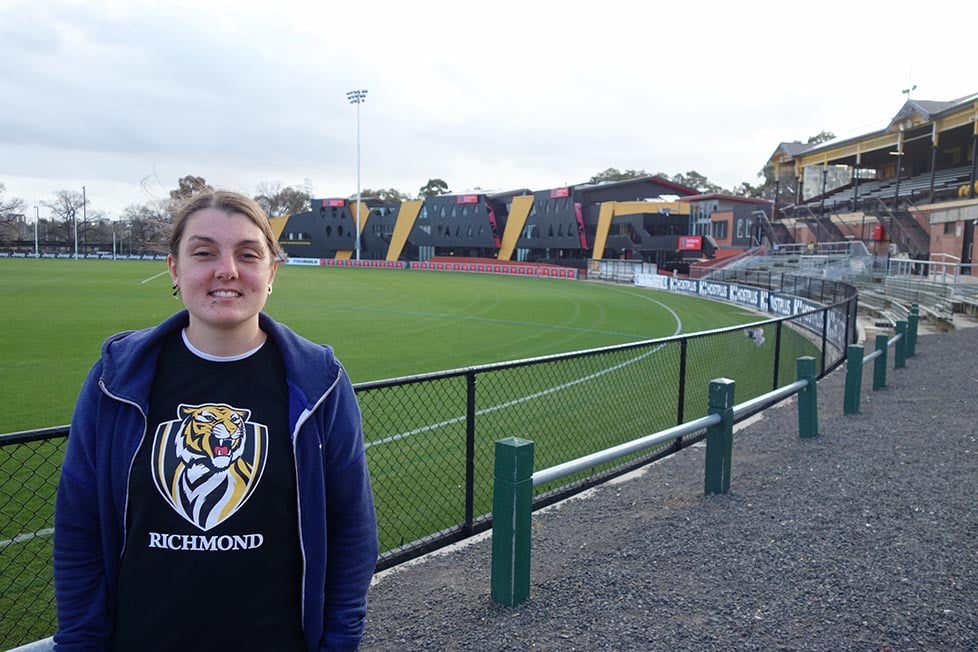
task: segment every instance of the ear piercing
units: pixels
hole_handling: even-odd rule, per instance
[[[177,284],[173,284],[172,287],[173,291],[171,295],[175,297],[179,294],[180,290],[179,286]]]
[[[268,285],[267,291],[268,295],[271,295],[273,291],[273,287],[270,283],[270,285]]]

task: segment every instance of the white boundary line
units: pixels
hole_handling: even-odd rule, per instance
[[[493,406],[476,411],[476,416],[480,416],[554,393],[597,378],[637,362],[659,351],[665,345],[659,345],[653,349],[631,359],[571,381]],[[419,434],[444,427],[463,421],[467,418],[463,415],[400,433],[388,436],[376,441],[366,443],[365,448],[390,443]],[[668,306],[650,297],[641,297],[659,305],[671,313],[676,321],[677,325],[673,335],[678,335],[682,329],[682,321],[678,314]]]
[[[0,549],[4,548],[16,543],[20,543],[34,539],[52,535],[55,529],[51,528],[46,528],[30,533],[26,533],[17,535],[10,539],[0,540]]]
[[[168,270],[164,270],[164,271],[140,281],[141,284],[144,284],[148,282],[156,279],[165,274],[169,274]]]
[[[659,345],[651,350],[633,358],[577,379],[494,406],[477,411],[476,415],[483,415],[551,394],[597,378],[637,362],[659,351],[665,345]],[[392,442],[425,432],[448,426],[465,420],[465,415],[461,416],[389,436],[377,441],[366,443],[365,448]],[[19,543],[54,534],[54,528],[47,528],[31,533],[19,534],[10,539],[0,540],[0,549]],[[668,306],[652,298],[643,297],[663,307],[673,315],[677,325],[673,335],[678,335],[682,329],[682,322],[677,313]],[[141,282],[141,284],[168,273],[164,271]]]

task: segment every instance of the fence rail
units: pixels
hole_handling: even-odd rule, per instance
[[[512,433],[515,423],[547,446],[538,461],[550,467],[706,416],[706,380],[720,376],[738,378],[738,390],[750,409],[760,409],[750,399],[791,386],[794,360],[806,354],[814,358],[818,378],[845,361],[846,345],[854,340],[857,299],[853,287],[830,281],[782,276],[771,287],[770,302],[786,315],[741,326],[578,352],[361,384],[354,387],[360,404],[378,517],[381,554],[378,569],[385,569],[492,527],[493,442]],[[0,597],[0,641],[13,645],[46,636],[54,629],[53,589],[50,578],[50,534],[54,497],[67,426],[0,436],[0,509],[6,518],[0,530]],[[703,434],[679,433],[667,442],[584,471],[550,479],[531,489],[535,506],[544,506],[702,440]]]
[[[494,506],[490,593],[493,602],[513,607],[529,598],[530,587],[531,517],[533,505],[531,488],[676,439],[705,429],[707,444],[704,475],[704,494],[729,492],[733,425],[747,415],[798,393],[799,437],[814,438],[818,433],[818,409],[814,358],[802,357],[797,360],[798,381],[734,405],[735,381],[724,378],[713,379],[709,385],[709,415],[646,436],[635,440],[534,472],[535,441],[514,437],[497,440],[495,451]],[[864,356],[864,346],[851,343],[848,348],[844,400],[844,415],[857,414],[864,363],[875,361],[873,390],[885,386],[886,353],[889,348],[895,347],[895,369],[905,366],[905,357],[914,355],[917,334],[916,330],[917,306],[913,307],[909,329],[905,321],[898,322],[898,333],[893,339],[879,333],[874,353]]]

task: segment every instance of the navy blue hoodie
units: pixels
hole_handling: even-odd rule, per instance
[[[376,521],[365,455],[360,412],[348,377],[329,346],[314,344],[260,313],[260,328],[277,342],[285,364],[289,401],[289,425],[295,458],[299,512],[299,536],[303,560],[302,624],[308,650],[356,650],[362,637],[366,612],[366,596],[378,555]],[[146,434],[149,395],[162,340],[188,325],[188,312],[180,312],[154,328],[115,335],[104,342],[101,357],[85,380],[72,420],[56,502],[54,544],[54,575],[59,629],[54,638],[56,650],[104,650],[111,634],[119,566],[124,547],[129,478],[133,459]]]

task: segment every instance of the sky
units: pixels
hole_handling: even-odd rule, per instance
[[[583,182],[609,167],[676,174],[695,170],[725,188],[758,181],[757,175],[781,141],[805,140],[826,129],[843,139],[885,127],[909,96],[919,100],[950,100],[977,92],[973,39],[955,25],[974,24],[978,5],[957,0],[941,3],[938,17],[928,6],[903,1],[687,2],[500,0],[491,3],[359,1],[355,2],[168,0],[0,0],[0,182],[6,186],[3,198],[19,197],[42,217],[55,191],[85,189],[90,209],[117,218],[127,206],[165,198],[183,175],[202,176],[213,186],[254,195],[261,183],[306,188],[315,197],[348,197],[357,191],[357,107],[347,102],[347,90],[369,91],[359,110],[360,188],[394,188],[414,196],[431,177],[444,179],[452,191],[542,189]]]

